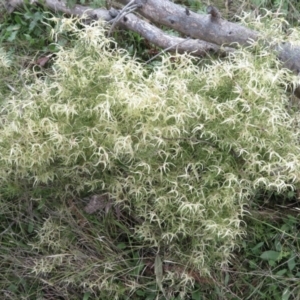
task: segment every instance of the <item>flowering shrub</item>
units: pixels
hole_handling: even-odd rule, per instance
[[[137,249],[150,249],[161,256],[162,260],[173,266],[186,266],[179,270],[170,267],[160,280],[165,283],[176,275],[181,278],[181,287],[195,280],[184,270],[192,269],[204,276],[208,276],[211,268],[227,264],[244,231],[241,221],[247,206],[259,190],[274,191],[284,193],[293,189],[299,180],[299,150],[293,115],[288,110],[288,99],[284,90],[289,74],[274,63],[275,57],[266,49],[262,49],[255,55],[249,50],[238,50],[224,61],[215,61],[208,65],[198,67],[192,57],[185,55],[163,58],[162,63],[149,72],[139,63],[120,50],[112,50],[112,41],[105,37],[105,29],[101,24],[85,25],[79,30],[70,19],[63,21],[53,37],[65,30],[72,32],[77,39],[72,47],[62,47],[58,54],[51,72],[45,77],[30,70],[25,79],[26,85],[18,96],[13,96],[2,105],[0,136],[0,163],[1,191],[13,186],[18,194],[25,187],[31,191],[47,185],[52,198],[63,200],[88,195],[105,193],[130,216],[134,216],[130,223],[126,221],[123,225],[131,232],[128,244]],[[119,255],[115,254],[113,263],[111,254],[103,257],[97,275],[102,278],[98,283],[88,278],[89,270],[85,270],[86,278],[79,277],[74,279],[75,274],[62,276],[62,282],[80,282],[89,287],[97,286],[103,290],[111,290],[114,284],[110,277],[124,278],[114,273]],[[51,232],[57,228],[51,252],[55,254],[61,244],[65,250],[67,243],[59,241],[63,227],[56,225],[50,226],[54,220],[48,219],[38,234],[39,238],[35,247],[51,240]],[[59,258],[49,257],[37,260],[33,271],[39,274],[50,274],[57,264],[52,261]],[[72,259],[66,257],[65,265],[72,265]],[[132,281],[141,274],[130,274]],[[112,245],[107,243],[106,248],[114,249]]]

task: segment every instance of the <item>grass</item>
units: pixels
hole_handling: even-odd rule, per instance
[[[55,219],[60,225],[53,228],[69,236],[69,241],[77,245],[77,249],[66,249],[66,253],[51,259],[64,264],[63,268],[69,268],[68,264],[73,263],[77,273],[81,264],[88,266],[89,272],[94,264],[101,261],[101,254],[103,250],[100,244],[100,235],[109,232],[111,236],[111,241],[115,241],[112,231],[117,235],[123,232],[117,227],[108,229],[104,232],[97,232],[103,225],[102,220],[96,218],[88,223],[94,229],[85,229],[79,226],[75,216],[70,214],[69,209],[52,209],[59,203],[52,203],[51,208],[45,206],[38,208],[37,202],[31,203],[23,200],[23,205],[20,205],[20,201],[2,202],[1,209],[1,275],[0,279],[2,296],[6,299],[66,299],[93,299],[98,295],[74,283],[62,284],[59,275],[59,269],[54,270],[56,275],[50,283],[45,276],[36,277],[32,270],[32,266],[45,253],[52,253],[47,241],[43,248],[32,250],[34,243],[38,238],[37,233],[42,226],[43,219],[47,218],[47,224]],[[247,237],[242,241],[240,250],[236,253],[235,258],[230,265],[222,270],[215,270],[213,274],[214,279],[198,278],[194,291],[191,291],[189,299],[239,299],[295,299],[299,296],[299,282],[300,270],[299,247],[298,222],[297,218],[286,212],[282,213],[264,208],[256,217],[247,217]],[[122,299],[156,299],[157,289],[156,281],[151,281],[154,272],[150,268],[144,280],[150,280],[148,288],[142,288],[133,294],[129,294]],[[127,261],[126,267],[131,264],[132,272],[138,272],[146,266],[139,263],[139,253],[129,253],[121,259]],[[124,236],[124,243],[120,243],[114,250],[121,249],[126,245]],[[110,298],[108,294],[100,294],[103,299]],[[114,256],[112,252],[106,249],[105,254]],[[150,260],[153,253],[147,253]],[[82,267],[81,272],[88,271]],[[30,215],[34,215],[34,219],[30,219]],[[67,232],[66,227],[72,228]],[[63,223],[68,226],[61,227]],[[265,216],[267,211],[270,216]],[[119,271],[122,272],[122,264]],[[50,261],[44,260],[45,264]],[[73,272],[71,268],[68,272]]]

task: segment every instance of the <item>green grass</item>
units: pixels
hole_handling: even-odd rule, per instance
[[[89,221],[87,229],[80,227],[75,215],[70,214],[69,206],[61,208],[61,204],[53,202],[50,208],[44,205],[39,207],[40,201],[28,201],[24,197],[21,201],[1,201],[1,227],[0,232],[1,250],[1,275],[0,280],[2,296],[6,299],[57,299],[61,297],[65,299],[94,299],[95,295],[90,291],[73,283],[67,284],[60,284],[63,279],[59,277],[60,268],[69,268],[68,272],[85,272],[90,272],[96,261],[101,262],[101,255],[111,255],[112,259],[118,251],[126,248],[126,235],[117,220],[114,228],[102,229],[110,215],[101,219],[87,216]],[[298,220],[287,211],[281,212],[261,207],[260,212],[252,211],[256,216],[246,217],[247,225],[247,236],[242,240],[240,250],[235,253],[235,257],[229,266],[221,270],[214,270],[213,275],[214,279],[198,278],[194,290],[189,294],[191,299],[256,299],[298,299],[300,290],[299,285],[300,268],[299,247]],[[51,249],[47,240],[44,246],[34,250],[33,246],[38,239],[37,233],[45,222],[49,226],[50,219],[52,223],[51,228],[56,222],[56,230],[63,233],[72,247],[64,246],[65,252],[51,260],[52,265],[55,259],[66,264],[53,270],[56,275],[50,282],[46,276],[34,276],[32,266],[43,256],[51,255]],[[142,287],[133,294],[128,294],[123,299],[155,299],[157,287],[155,282],[151,281],[154,272],[150,270],[144,280],[150,280],[148,288]],[[127,254],[121,258],[127,262],[125,267],[132,266],[132,272],[138,272],[146,266],[141,264],[138,252],[134,253],[128,249]],[[116,238],[118,234],[123,234],[123,241],[112,250],[102,249],[99,237],[109,232],[112,243]],[[149,260],[154,253],[148,252]],[[110,298],[108,294],[99,299]],[[73,268],[67,265],[72,262]],[[86,270],[82,265],[89,266]],[[125,265],[120,265],[120,271]],[[45,263],[50,262],[45,259]],[[122,285],[120,281],[120,290]]]

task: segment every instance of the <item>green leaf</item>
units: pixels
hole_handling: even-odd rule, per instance
[[[118,249],[122,250],[126,248],[126,244],[124,243],[119,243],[117,246]]]
[[[280,242],[281,241],[276,241],[275,243],[275,247],[276,251],[281,251],[282,250],[282,246]]]
[[[276,275],[280,276],[284,275],[287,271],[287,269],[283,269],[281,270],[276,273]]]
[[[250,250],[254,253],[257,253],[257,250],[261,248],[264,244],[264,242],[261,242],[259,243],[254,247]]]
[[[290,288],[287,288],[283,291],[282,298],[280,299],[284,300],[288,300],[290,297],[291,293],[289,289]]]
[[[295,191],[289,191],[287,195],[288,198],[290,199],[294,197],[295,197]]]
[[[261,259],[266,260],[272,260],[276,261],[280,256],[280,252],[275,251],[271,250],[263,252],[260,256]]]
[[[18,31],[13,31],[10,35],[8,39],[6,40],[10,42],[11,42],[15,40],[18,33]]]
[[[145,265],[144,264],[140,264],[136,266],[130,273],[130,274],[134,276],[138,276],[143,269]]]
[[[296,266],[295,257],[293,253],[290,255],[292,256],[288,261],[288,267],[291,272],[295,267]]]
[[[84,292],[83,300],[88,300],[90,296],[90,292],[86,292],[85,294]]]
[[[31,31],[36,27],[37,23],[36,19],[35,21],[34,19],[32,22],[31,20],[29,27],[29,31]]]
[[[14,25],[12,25],[6,28],[8,29],[5,30],[10,31],[17,31],[22,27],[18,24]]]
[[[27,233],[32,233],[34,228],[34,227],[33,223],[29,223],[28,226],[27,231],[29,232]]]
[[[249,267],[253,269],[256,269],[257,267],[257,265],[255,261],[250,260],[249,263]]]
[[[12,284],[8,287],[8,290],[12,292],[16,292],[18,289],[18,287],[16,285]]]
[[[155,268],[156,280],[159,287],[162,285],[163,271],[162,261],[159,255],[156,255],[155,262]]]
[[[269,260],[268,262],[271,267],[275,267],[276,265],[276,261],[272,260]]]
[[[154,271],[155,271],[156,279],[157,284],[159,288],[165,297],[165,292],[163,286],[162,287],[163,271],[163,266],[162,261],[159,255],[157,254],[155,258]]]
[[[148,294],[146,299],[144,300],[154,300],[156,298],[156,294],[154,293],[150,293],[152,294]]]
[[[136,293],[138,296],[145,296],[145,291],[144,291],[140,289],[141,290],[137,290]]]
[[[16,23],[20,24],[21,25],[26,25],[26,21],[25,23],[19,15],[16,15],[14,19]]]
[[[37,208],[39,210],[40,210],[44,207],[45,203],[44,199],[43,201],[42,199],[39,203],[39,204]]]
[[[195,300],[200,300],[201,298],[201,294],[199,290],[195,290],[197,291],[192,292],[192,299]]]
[[[226,273],[224,283],[225,286],[227,286],[229,282],[230,278],[229,273]]]

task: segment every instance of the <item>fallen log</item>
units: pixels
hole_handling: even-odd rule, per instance
[[[236,47],[249,45],[260,38],[260,33],[239,24],[230,22],[222,18],[217,8],[210,6],[207,9],[207,14],[197,14],[184,7],[167,0],[116,0],[115,2],[124,6],[122,10],[110,9],[93,9],[89,7],[81,5],[76,5],[70,8],[63,0],[44,0],[43,5],[47,8],[55,12],[62,12],[66,14],[83,17],[93,20],[101,19],[112,24],[112,28],[116,25],[129,30],[136,32],[155,45],[169,52],[190,53],[196,56],[203,56],[212,53],[216,53],[223,55],[233,52]],[[300,46],[294,46],[289,43],[282,43],[273,47],[284,67],[289,69],[299,76],[300,74]],[[24,0],[6,0],[6,8],[10,13],[25,4]],[[167,34],[154,24],[166,26],[182,34],[185,37],[178,37]],[[296,96],[300,98],[300,86],[293,88]],[[37,0],[32,0],[31,5],[41,5],[41,2]],[[273,41],[264,41],[269,45]],[[133,14],[134,11],[139,15]]]

